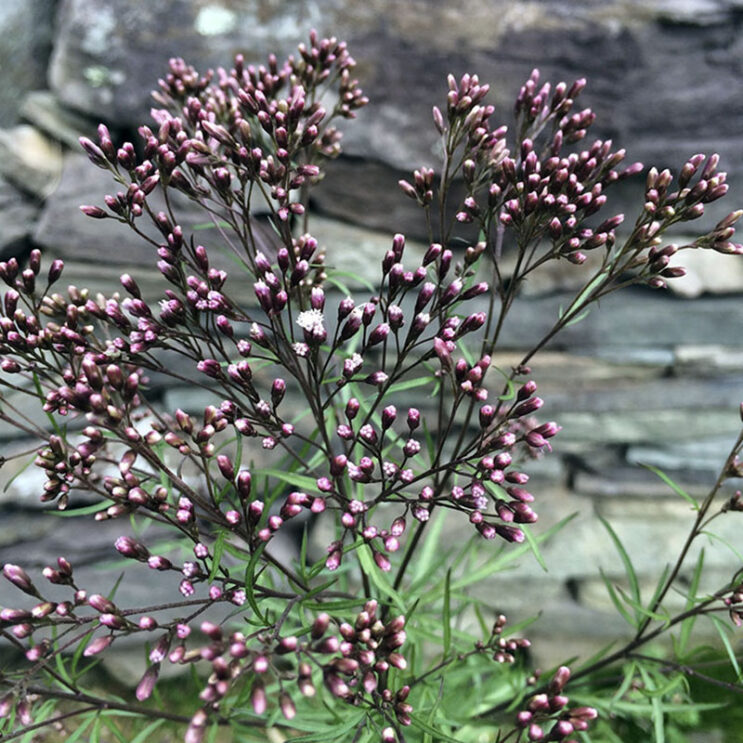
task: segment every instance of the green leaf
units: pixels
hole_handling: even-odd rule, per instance
[[[165,722],[163,719],[156,720],[146,727],[134,738],[129,743],[147,743],[147,741],[151,740],[149,736],[153,732]]]
[[[443,625],[443,653],[445,657],[448,655],[451,647],[451,605],[450,601],[451,597],[450,591],[451,575],[451,567],[446,574],[444,588],[444,592],[443,615],[442,619]]]
[[[737,677],[737,681],[741,681],[741,670],[734,648],[733,648],[727,635],[730,629],[720,618],[712,614],[705,615],[712,621],[722,641],[729,659]]]
[[[47,397],[44,393],[37,373],[33,371],[32,376],[33,382],[40,402],[43,403]],[[50,412],[46,412],[46,415],[55,433],[63,439],[65,438],[65,434],[60,427],[54,415]]]
[[[366,714],[365,711],[355,715],[351,714],[344,715],[339,724],[334,726],[326,727],[320,729],[313,725],[314,732],[307,735],[287,738],[287,743],[325,743],[329,740],[337,740],[344,735],[344,741],[347,733],[360,725]]]
[[[704,549],[701,549],[696,564],[687,595],[685,610],[688,611],[694,606],[702,572],[705,554]],[[691,615],[682,621],[677,651],[679,655],[684,655],[694,626],[699,615]]]
[[[581,312],[573,318],[566,322],[564,326],[566,328],[571,326],[580,322],[587,317],[590,312],[590,307]]]
[[[13,474],[8,480],[5,484],[3,488],[3,492],[7,492],[11,486],[13,482],[27,470],[29,466],[31,466],[35,460],[37,454],[32,454],[29,458],[26,463]],[[2,460],[0,460],[0,466],[2,466]]]
[[[99,512],[109,507],[111,503],[107,501],[103,501],[91,505],[74,509],[64,510],[51,510],[46,513],[63,518],[68,518],[87,515]]]
[[[82,737],[95,718],[95,713],[81,720],[77,717],[76,728],[70,735],[65,738],[66,743],[74,743]]]
[[[506,390],[503,394],[499,395],[497,399],[501,401],[508,401],[514,399],[516,395],[516,388],[510,374],[494,364],[489,367],[493,369],[503,377],[506,385]]]
[[[629,689],[634,679],[636,672],[636,664],[634,660],[625,666],[624,671],[624,677],[622,682],[613,695],[611,701],[612,704],[617,701],[622,699],[624,695]]]
[[[642,615],[656,621],[667,622],[670,618],[669,613],[664,610],[661,614],[657,610],[653,612],[640,603],[638,603],[621,588],[621,586],[617,586],[617,590],[621,595],[625,603],[636,611],[636,615]]]
[[[95,719],[95,721],[89,743],[100,743],[101,718],[100,713]]]
[[[308,580],[306,571],[307,569],[307,558],[308,536],[308,523],[303,524],[302,538],[300,548],[300,553],[297,567],[299,575],[303,582],[307,583]]]
[[[739,564],[743,563],[743,554],[739,551],[729,542],[725,539],[714,533],[704,530],[699,533],[706,536],[712,541],[717,541],[727,547],[737,559]]]
[[[649,673],[639,664],[638,669],[643,679],[644,685],[644,692],[651,696],[651,718],[653,723],[655,743],[665,743],[665,730],[663,706],[662,696],[657,693],[655,682]]]
[[[302,605],[306,608],[313,611],[338,612],[343,612],[355,609],[366,602],[365,598],[361,597],[357,599],[349,599],[333,601],[314,602],[310,601],[306,602],[302,601]]]
[[[630,558],[616,533],[607,520],[600,516],[599,519],[608,532],[618,552],[623,563],[626,575],[629,583],[631,595],[636,604],[640,605],[642,602],[638,579]]]
[[[112,733],[120,743],[130,743],[127,739],[121,732],[112,720],[109,719],[109,716],[104,714],[102,717],[103,723],[108,730]],[[111,711],[115,715],[119,714],[119,711]]]
[[[429,385],[434,383],[435,379],[431,376],[427,375],[425,376],[403,381],[391,385],[387,390],[385,394],[390,395],[399,392],[407,391],[407,390]]]
[[[328,280],[337,285],[347,294],[351,293],[344,285],[337,281],[334,281],[332,277],[338,276],[353,279],[373,293],[374,293],[379,289],[367,279],[353,272],[338,270],[328,267],[330,268]]]
[[[585,316],[583,313],[585,300],[590,296],[593,291],[603,283],[608,276],[609,269],[603,269],[586,285],[571,304],[567,312],[577,311],[581,314],[568,322],[566,326],[577,322]],[[566,315],[560,310],[560,320]]]
[[[217,229],[218,227],[225,228],[232,228],[232,225],[230,223],[223,220],[218,220],[215,222],[200,223],[192,226],[191,229],[194,231],[198,231],[212,229]]]
[[[427,722],[416,716],[411,715],[411,722],[412,726],[428,734],[438,743],[444,741],[447,743],[462,743],[461,740],[448,735],[440,730],[435,728]]]
[[[255,569],[266,543],[262,543],[254,552],[245,570],[244,582],[244,586],[246,593],[246,598],[249,604],[258,617],[264,624],[269,625],[268,619],[263,615],[258,606],[253,588],[254,584]]]
[[[470,571],[464,576],[455,581],[453,588],[459,590],[469,585],[476,583],[493,574],[503,570],[511,563],[523,556],[531,550],[530,544],[522,544],[517,547],[510,546],[503,549],[479,568]],[[578,515],[577,512],[567,516],[544,532],[535,537],[537,543],[542,544],[564,528],[568,523]]]
[[[413,584],[429,575],[436,561],[436,558],[446,554],[442,547],[440,536],[444,525],[445,515],[442,511],[438,511],[434,517],[427,522],[427,532],[422,544],[419,548],[412,580]]]
[[[519,524],[519,527],[524,534],[528,545],[539,565],[540,565],[544,572],[549,572],[545,561],[539,549],[537,541],[529,529],[525,524]]]
[[[212,563],[207,581],[210,585],[220,569],[222,556],[224,551],[225,540],[227,536],[227,531],[221,529],[213,546]]]
[[[604,582],[610,597],[617,610],[629,625],[636,629],[639,627],[639,620],[631,615],[627,610],[623,603],[618,596],[610,579],[606,575],[603,570],[600,570],[600,574]]]
[[[641,466],[655,474],[675,492],[692,505],[695,511],[698,511],[700,507],[695,498],[689,494],[660,469],[652,465],[644,463],[639,463]]]
[[[367,544],[361,544],[356,551],[363,570],[380,592],[390,597],[394,602],[403,615],[406,613],[406,607],[404,602],[398,592],[394,589],[386,576],[377,566],[372,556],[371,550]]]
[[[316,492],[317,488],[316,480],[309,476],[290,471],[285,471],[277,469],[263,468],[255,472],[262,476],[266,476],[273,477],[279,480],[295,487]]]
[[[617,644],[617,640],[612,640],[579,665],[576,670],[581,670],[589,667],[602,658]]]

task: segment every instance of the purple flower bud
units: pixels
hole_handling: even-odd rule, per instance
[[[518,405],[511,411],[511,417],[516,418],[525,416],[530,414],[541,408],[543,404],[543,400],[538,397],[533,397]]]
[[[290,696],[285,692],[281,692],[279,699],[279,707],[284,717],[288,720],[292,720],[296,714],[296,708]]]
[[[274,408],[278,406],[284,397],[286,389],[286,384],[284,380],[279,377],[272,382],[271,397]]]
[[[210,377],[217,379],[223,378],[223,376],[219,362],[213,359],[203,359],[197,363],[197,369],[201,372]]]
[[[389,572],[392,566],[390,562],[385,555],[379,552],[374,551],[373,556],[375,562],[380,569],[385,572]]]
[[[87,646],[83,652],[84,657],[90,657],[99,654],[108,648],[112,643],[114,639],[112,635],[106,635],[108,636],[99,637],[94,640]]]
[[[458,335],[462,335],[477,330],[485,324],[487,317],[486,312],[479,312],[468,316],[462,323],[458,329]]]
[[[36,597],[40,596],[27,573],[19,566],[14,564],[6,563],[3,567],[3,573],[6,579],[8,580],[25,593]]]
[[[390,327],[388,323],[382,323],[373,329],[368,338],[367,345],[369,347],[373,346],[385,340],[389,334],[390,330]]]
[[[428,303],[435,292],[436,285],[431,282],[426,282],[419,291],[415,306],[415,312],[417,313],[421,312]]]
[[[101,614],[99,618],[101,625],[114,629],[124,629],[127,625],[126,620],[115,614]]]
[[[382,429],[385,430],[392,426],[395,420],[397,415],[397,411],[394,405],[389,405],[383,409],[381,418],[382,422]]]
[[[341,341],[349,340],[360,329],[362,322],[362,310],[355,310],[350,312],[349,316],[341,330],[340,337]]]
[[[387,314],[390,325],[393,330],[398,330],[404,323],[404,312],[402,308],[397,305],[390,305]]]
[[[416,440],[411,438],[404,444],[403,451],[406,457],[410,457],[414,456],[419,453],[421,447],[420,443]]]
[[[168,570],[172,567],[172,563],[166,558],[162,556],[158,555],[152,555],[147,559],[148,566],[152,569],[163,571]]]
[[[440,361],[443,369],[446,371],[451,371],[453,365],[450,353],[446,342],[442,338],[436,337],[433,341],[434,350]]]
[[[331,460],[330,467],[331,474],[334,476],[338,476],[342,474],[345,470],[347,465],[347,457],[342,454],[336,456]]]
[[[345,409],[345,413],[348,420],[351,421],[356,417],[360,409],[360,405],[359,401],[355,398],[350,398],[347,403]]]
[[[423,265],[426,266],[436,260],[441,254],[443,250],[442,246],[439,244],[431,244],[424,256],[423,261]]]
[[[230,458],[226,455],[217,455],[217,464],[221,474],[226,480],[230,481],[234,480],[235,472],[234,466]]]
[[[43,602],[38,604],[31,609],[31,616],[36,619],[41,619],[47,616],[53,612],[57,608],[55,604],[51,602]]]
[[[515,527],[500,525],[496,525],[495,528],[496,533],[508,542],[523,543],[525,536],[523,531]]]
[[[121,536],[116,540],[115,545],[116,550],[124,556],[133,559],[144,562],[149,558],[149,551],[145,546],[128,536]]]
[[[359,437],[368,443],[373,445],[377,442],[378,438],[376,432],[370,424],[366,424],[360,428],[359,433]]]
[[[462,295],[462,300],[468,300],[475,297],[479,296],[487,292],[489,288],[488,282],[479,282],[465,291]]]
[[[252,474],[247,470],[241,470],[237,477],[237,487],[240,498],[244,501],[247,500],[250,496],[252,480]]]
[[[355,307],[355,303],[350,297],[346,297],[339,302],[338,311],[338,318],[339,322],[346,318],[353,310]]]
[[[329,555],[325,562],[325,567],[331,572],[338,569],[341,563],[342,557],[342,551],[338,549],[332,551]]]
[[[104,210],[97,206],[91,205],[81,205],[79,208],[82,213],[87,216],[96,219],[104,219],[109,217],[108,213]]]
[[[321,613],[315,620],[312,626],[311,635],[314,640],[321,638],[326,632],[330,623],[330,616],[326,613]]]
[[[144,701],[150,697],[154,689],[159,673],[159,662],[148,667],[137,686],[135,693],[136,698],[140,701]]]
[[[116,609],[115,605],[105,597],[99,594],[94,594],[88,597],[87,602],[92,608],[101,613],[115,613]]]

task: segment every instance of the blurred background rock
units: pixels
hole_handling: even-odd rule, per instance
[[[553,82],[586,76],[590,82],[580,101],[598,112],[594,134],[628,148],[628,160],[677,169],[695,152],[718,152],[731,184],[730,196],[710,208],[709,225],[743,202],[743,0],[406,0],[1,0],[0,13],[0,258],[23,257],[34,246],[66,260],[66,282],[110,293],[119,289],[118,273],[128,269],[151,299],[161,292],[148,247],[119,224],[86,220],[76,206],[100,202],[113,183],[83,157],[76,140],[104,120],[118,138],[136,139],[136,126],[148,121],[149,95],[171,56],[182,56],[199,70],[229,64],[235,52],[257,65],[271,52],[288,55],[311,27],[347,40],[370,104],[346,130],[343,157],[332,163],[313,200],[313,234],[327,247],[329,262],[376,278],[376,267],[394,232],[406,232],[411,240],[424,238],[419,210],[399,192],[396,182],[414,167],[436,164],[431,105],[445,100],[447,73],[474,72],[491,85],[490,99],[508,124],[514,96],[535,65]],[[544,415],[564,426],[553,455],[532,466],[541,529],[578,510],[575,525],[543,550],[552,572],[546,574],[528,557],[515,577],[493,579],[485,595],[488,605],[519,620],[539,609],[545,615],[530,632],[544,663],[595,647],[622,628],[596,573],[597,566],[618,578],[622,567],[597,516],[608,517],[637,559],[646,590],[678,549],[692,516],[689,507],[638,462],[658,465],[697,495],[711,484],[740,425],[736,407],[743,396],[743,260],[703,251],[682,254],[689,273],[667,292],[636,289],[611,298],[566,333],[533,366],[545,400]],[[41,568],[57,556],[61,535],[57,520],[37,518],[40,472],[15,459],[0,471],[0,560]],[[504,334],[504,353],[495,360],[505,368],[552,322],[576,281],[575,266],[562,264],[526,287]],[[84,539],[64,538],[70,560],[93,566],[113,554],[113,538],[88,539],[99,527],[84,522]],[[641,180],[610,195],[611,214],[626,211],[630,225],[642,202]],[[158,390],[163,406],[200,409],[211,400],[171,386]],[[713,584],[728,578],[732,559],[724,547],[708,545]],[[0,424],[0,448],[10,452],[29,447],[9,425]],[[740,520],[733,514],[720,521],[720,531],[739,544]],[[40,421],[39,411],[19,397],[20,410]],[[0,605],[10,601],[8,583],[0,583]]]

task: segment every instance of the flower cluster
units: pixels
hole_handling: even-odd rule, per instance
[[[120,277],[122,291],[102,297],[70,285],[65,293],[52,291],[65,266],[55,259],[44,274],[39,251],[32,251],[25,268],[14,258],[0,264],[0,279],[7,285],[0,308],[0,387],[33,397],[56,425],[51,433],[22,418],[15,425],[37,441],[34,463],[47,478],[39,497],[62,508],[95,502],[95,521],[129,516],[136,536],[121,534],[111,548],[135,569],[158,571],[173,579],[174,600],[133,609],[78,585],[70,562],[62,557],[42,574],[66,599],[43,594],[20,565],[5,564],[3,576],[33,601],[0,610],[0,631],[25,653],[30,670],[1,676],[0,724],[29,726],[43,686],[28,694],[29,679],[65,662],[65,651],[77,643],[84,657],[103,655],[121,636],[137,636],[150,645],[147,668],[133,694],[140,706],[115,703],[126,713],[142,713],[165,663],[200,665],[200,708],[186,719],[186,743],[202,742],[213,725],[236,724],[232,711],[252,706],[251,722],[277,708],[289,728],[302,705],[349,705],[365,714],[357,724],[377,726],[384,742],[402,740],[409,724],[431,734],[415,711],[449,666],[479,654],[493,673],[506,673],[530,643],[505,634],[505,617],[498,615],[487,638],[461,651],[461,631],[452,632],[452,608],[465,594],[451,582],[451,570],[430,548],[422,571],[430,585],[410,575],[433,515],[454,514],[477,539],[524,543],[537,516],[526,459],[548,452],[561,426],[538,418],[544,405],[528,364],[533,355],[603,295],[632,283],[661,287],[684,271],[669,261],[683,247],[743,253],[733,239],[739,210],[688,245],[665,244],[664,234],[678,222],[694,220],[728,189],[716,157],[693,156],[681,170],[673,193],[671,172],[648,172],[643,207],[628,235],[622,235],[623,214],[601,217],[609,186],[642,170],[638,163],[619,170],[626,153],[601,140],[577,150],[595,120],[591,109],[573,110],[585,81],[549,86],[535,71],[517,96],[515,137],[493,122],[495,110],[477,76],[450,77],[445,107],[432,110],[446,164],[441,174],[423,166],[399,186],[421,206],[430,239],[418,259],[397,233],[381,259],[379,285],[366,296],[336,292],[323,247],[307,230],[309,195],[325,159],[341,152],[336,120],[351,119],[367,101],[353,76],[354,63],[344,43],[312,34],[295,56],[253,68],[238,55],[232,68],[202,75],[177,58],[160,84],[153,126],[140,128],[141,146],[115,143],[106,126],[81,144],[95,165],[110,172],[121,190],[82,210],[88,217],[120,221],[150,245],[163,288],[150,298],[127,272]],[[547,261],[565,258],[588,272],[585,287],[512,370],[494,370],[493,357],[522,280]],[[536,693],[517,717],[517,734],[533,741],[568,740],[597,715],[592,708],[569,709],[563,692],[571,673],[561,666],[544,693]],[[154,376],[192,385],[208,399],[198,407],[167,407],[150,382]],[[214,230],[190,235],[178,214],[184,199],[203,210]],[[738,582],[721,597],[736,624],[743,620]],[[244,275],[234,278],[215,261],[219,249],[229,250]],[[176,538],[164,546],[139,525],[145,521]],[[259,196],[266,202],[273,229],[268,231],[254,213]],[[443,605],[442,653],[429,652],[428,641],[439,632]],[[281,547],[304,531],[296,561]],[[246,278],[251,301],[237,300],[231,288]],[[465,197],[450,210],[454,180],[464,183]],[[333,534],[318,545],[312,533],[319,520]],[[478,228],[477,242],[453,233],[469,223]],[[411,624],[433,611],[437,620],[414,633]],[[503,250],[515,251],[514,269],[506,276]],[[738,459],[730,459],[726,474],[740,477]],[[739,493],[722,510],[741,511]],[[78,639],[60,642],[60,630]],[[602,258],[593,271],[591,253]]]
[[[566,741],[566,743],[577,743],[577,739],[571,737],[574,733],[587,730],[590,721],[597,717],[597,711],[591,707],[582,707],[568,708],[569,699],[562,691],[572,675],[568,666],[560,666],[550,681],[546,692],[534,695],[529,701],[527,708],[517,713],[517,725],[526,731],[528,741]]]
[[[209,641],[207,645],[187,651],[180,645],[169,654],[171,662],[187,662],[197,659],[209,660],[212,670],[208,682],[199,696],[206,705],[194,714],[186,735],[186,743],[197,743],[203,739],[209,710],[216,711],[231,688],[241,677],[252,676],[250,700],[254,713],[261,716],[267,711],[269,699],[267,689],[274,679],[278,683],[277,703],[284,717],[290,721],[296,716],[296,707],[289,689],[290,682],[303,697],[314,697],[317,691],[313,677],[321,675],[323,684],[333,696],[355,705],[368,700],[384,715],[393,714],[401,725],[409,725],[412,706],[405,701],[409,692],[408,686],[392,692],[387,686],[389,668],[405,669],[407,664],[400,650],[405,641],[404,617],[396,617],[384,623],[377,615],[377,601],[368,601],[352,622],[339,622],[331,634],[332,618],[325,612],[317,616],[304,639],[295,635],[257,634],[258,649],[251,649],[246,634],[237,631],[226,638],[221,627],[210,622],[203,622],[199,628]],[[153,670],[168,654],[169,635],[165,637],[150,654],[152,665],[139,685],[148,696],[158,675]],[[191,634],[181,625],[179,631],[181,638]],[[286,667],[293,660],[290,671]]]

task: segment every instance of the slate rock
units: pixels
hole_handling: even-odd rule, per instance
[[[28,240],[33,230],[39,209],[35,203],[11,184],[0,177],[0,260],[6,260],[10,257],[22,254],[27,247]]]
[[[629,149],[629,157],[676,169],[696,151],[720,151],[735,190],[743,184],[743,159],[738,140],[743,104],[736,92],[741,58],[734,22],[738,6],[733,3],[692,0],[679,5],[662,0],[654,2],[561,3],[556,0],[524,4],[470,0],[454,12],[448,2],[400,3],[387,0],[340,2],[336,0],[257,6],[235,0],[154,0],[144,5],[136,0],[65,0],[60,7],[58,35],[50,70],[51,87],[64,104],[111,123],[132,127],[148,120],[149,94],[172,56],[182,56],[199,69],[230,65],[234,52],[242,52],[249,63],[262,63],[270,52],[289,54],[312,26],[346,39],[358,64],[357,73],[373,104],[344,128],[346,158],[331,165],[329,178],[317,190],[317,205],[327,213],[369,226],[425,237],[425,226],[415,204],[400,197],[396,184],[401,174],[421,165],[438,164],[438,140],[431,121],[431,104],[445,100],[447,74],[476,73],[492,86],[490,96],[503,123],[509,124],[513,98],[536,62],[543,70],[543,79],[569,80],[589,74],[591,82],[579,102],[594,107],[599,118],[595,133]],[[617,189],[617,211],[636,212],[640,204],[636,190]],[[707,207],[709,227],[729,210],[723,200]],[[707,111],[725,111],[711,123]],[[354,158],[367,160],[362,169]]]
[[[734,405],[724,409],[707,409],[700,411],[692,409],[636,410],[621,412],[612,411],[603,413],[583,412],[564,412],[559,415],[559,422],[562,427],[559,443],[560,451],[574,452],[589,443],[612,444],[631,444],[684,441],[690,441],[715,435],[729,435],[732,441],[740,429],[740,420]]]
[[[0,174],[20,189],[36,197],[43,198],[49,195],[56,187],[61,175],[62,167],[62,155],[58,144],[48,138],[35,128],[27,125],[21,125],[7,130],[0,130]]]
[[[654,446],[650,445],[629,447],[627,451],[627,461],[631,463],[642,463],[655,466],[665,471],[673,471],[673,478],[677,470],[694,470],[697,474],[705,473],[708,485],[710,481],[709,473],[716,473],[720,471],[734,442],[728,437],[712,437],[691,442],[681,442],[664,446]]]
[[[551,350],[580,350],[612,355],[616,358],[648,348],[653,358],[672,360],[673,347],[683,344],[717,344],[725,346],[737,346],[743,326],[743,311],[739,297],[732,295],[716,297],[701,297],[692,301],[674,298],[666,292],[635,287],[609,296],[601,301],[600,306],[593,306],[585,318],[561,332],[557,339],[548,346]],[[547,297],[518,298],[505,323],[501,338],[501,349],[526,348],[547,333],[557,320],[560,308],[568,306],[574,295],[560,292]],[[471,302],[472,311],[488,309],[484,303]],[[657,351],[666,351],[657,358]]]
[[[543,385],[540,389],[550,408],[556,415],[563,411],[601,413],[636,411],[702,409],[706,407],[723,409],[730,404],[732,412],[737,401],[743,399],[743,378],[739,375],[719,376],[713,379],[686,377],[663,378],[639,382],[634,380],[618,380],[590,382],[568,387],[563,384]]]
[[[694,373],[698,375],[707,374],[718,374],[740,370],[743,366],[743,348],[704,344],[698,345],[680,345],[675,350],[675,366],[682,372]]]
[[[20,109],[20,116],[51,137],[74,150],[79,150],[79,137],[84,136],[92,139],[96,137],[97,127],[93,120],[63,106],[49,90],[37,90],[29,93],[24,99]]]
[[[0,68],[2,72],[2,85],[0,89],[0,126],[8,127],[17,123],[19,103],[25,93],[45,85],[46,68],[51,46],[56,0],[4,0],[0,5]]]
[[[602,466],[594,462],[592,457],[587,457],[583,468],[577,470],[572,479],[572,487],[575,493],[593,498],[596,503],[607,498],[615,499],[624,504],[628,503],[630,499],[644,498],[643,504],[649,499],[656,501],[675,499],[679,497],[661,478],[640,464],[645,463],[660,467],[681,487],[693,497],[704,497],[714,482],[716,476],[711,476],[708,467],[700,468],[697,461],[693,460],[678,468],[668,468],[670,462],[654,455],[657,450],[649,445],[630,447],[628,458],[630,465],[626,463]],[[692,448],[695,444],[683,442],[674,446],[680,449],[684,447]]]

